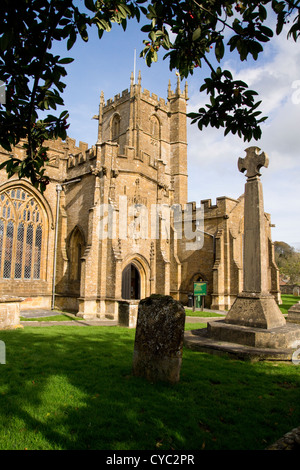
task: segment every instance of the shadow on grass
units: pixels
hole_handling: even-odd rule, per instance
[[[0,366],[0,449],[71,449],[140,450],[263,449],[294,427],[299,426],[300,417],[299,404],[299,369],[293,365],[262,363],[252,364],[185,350],[180,382],[174,386],[162,383],[152,384],[141,378],[133,377],[131,371],[134,340],[134,331],[117,327],[95,327],[59,326],[43,328],[26,327],[22,330],[0,332],[0,338],[6,344],[6,364]]]

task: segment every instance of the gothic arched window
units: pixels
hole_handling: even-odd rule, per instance
[[[154,139],[159,140],[160,128],[159,124],[159,120],[154,116],[152,116],[151,119],[150,125],[150,129],[151,137]]]
[[[46,215],[40,204],[34,196],[28,191],[20,186],[11,188],[0,191],[0,279],[41,279],[42,255],[44,243],[46,239]]]
[[[160,157],[160,123],[157,117],[156,116],[152,116],[150,120],[150,134],[152,150],[152,155],[151,155],[153,162]]]
[[[117,114],[113,117],[111,127],[111,132],[112,140],[118,142],[119,137],[120,133],[120,116]]]

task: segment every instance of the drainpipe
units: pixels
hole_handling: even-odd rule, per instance
[[[77,179],[65,183],[59,184],[56,185],[57,198],[56,207],[56,212],[55,233],[54,255],[53,260],[53,271],[52,292],[52,299],[51,310],[54,310],[55,300],[55,294],[56,272],[57,251],[58,231],[59,215],[60,195],[62,190],[62,186],[80,181],[81,181],[81,179]]]
[[[62,190],[62,187],[59,183],[56,187],[57,196],[56,209],[56,213],[55,234],[54,254],[53,265],[53,272],[52,293],[52,301],[51,310],[55,309],[54,308],[55,298],[55,290],[56,274],[56,270],[57,250],[58,230],[59,212],[60,194]]]

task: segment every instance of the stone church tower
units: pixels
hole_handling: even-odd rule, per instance
[[[83,255],[81,272],[82,278],[79,302],[79,314],[86,316],[95,313],[102,315],[116,315],[118,306],[116,299],[126,299],[137,300],[153,293],[169,294],[171,290],[178,291],[180,266],[170,233],[166,237],[158,227],[155,239],[151,235],[151,212],[158,207],[165,206],[169,207],[175,204],[183,205],[187,202],[186,115],[187,87],[182,93],[179,82],[174,93],[169,86],[167,102],[141,87],[141,77],[139,73],[138,82],[134,84],[132,75],[130,89],[105,102],[101,93],[98,120],[98,138],[95,148],[95,157],[92,170],[93,178],[94,203],[90,211],[86,247]],[[109,212],[113,208],[114,234],[104,232],[112,228],[102,226],[101,222],[106,216],[101,212],[107,208]],[[158,224],[163,223],[158,213]],[[73,212],[71,203],[68,212]],[[110,221],[108,211],[106,215]]]
[[[182,90],[178,79],[175,91],[169,85],[166,101],[142,88],[140,73],[136,82],[131,75],[130,88],[106,102],[101,92],[98,119],[98,134],[96,144],[90,148],[81,141],[77,147],[73,139],[49,141],[47,173],[51,182],[42,196],[29,182],[12,178],[8,181],[5,171],[0,171],[0,291],[24,297],[23,307],[57,307],[75,311],[84,318],[118,318],[119,301],[125,300],[133,304],[153,293],[169,294],[187,304],[195,281],[202,280],[208,282],[205,306],[217,309],[228,309],[241,289],[243,254],[243,195],[237,200],[226,197],[218,198],[214,206],[210,200],[203,200],[199,209],[195,203],[187,204],[187,136],[186,109],[188,97],[187,86]],[[265,215],[266,236],[269,241],[269,284],[271,292],[279,299],[278,270],[274,261],[274,253],[270,230],[270,215]],[[193,237],[201,242],[189,245],[182,216],[186,210],[189,222]],[[20,143],[13,151],[21,159],[24,152]],[[8,153],[0,148],[0,163],[8,158]],[[197,217],[200,210],[205,219]]]

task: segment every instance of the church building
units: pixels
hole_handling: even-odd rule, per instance
[[[229,309],[242,287],[243,277],[243,220],[244,198],[219,197],[213,205],[210,199],[201,199],[198,207],[194,202],[188,203],[187,143],[187,122],[186,113],[188,96],[187,85],[182,91],[179,79],[175,91],[169,85],[166,100],[142,88],[140,73],[136,82],[131,75],[130,87],[106,102],[101,92],[98,116],[98,134],[96,143],[90,148],[83,142],[76,143],[73,139],[49,141],[44,145],[49,146],[47,171],[51,181],[43,195],[27,181],[14,178],[8,179],[5,171],[0,171],[0,292],[22,297],[21,309],[38,307],[63,309],[75,312],[82,318],[118,318],[119,301],[135,302],[153,293],[168,294],[188,305],[190,301],[195,280],[207,282],[205,307],[220,310]],[[265,235],[268,241],[269,257],[269,286],[276,299],[280,299],[278,269],[275,263],[269,214],[265,214]],[[21,142],[14,150],[15,156],[22,157],[24,151]],[[0,163],[8,158],[9,153],[0,148]]]

